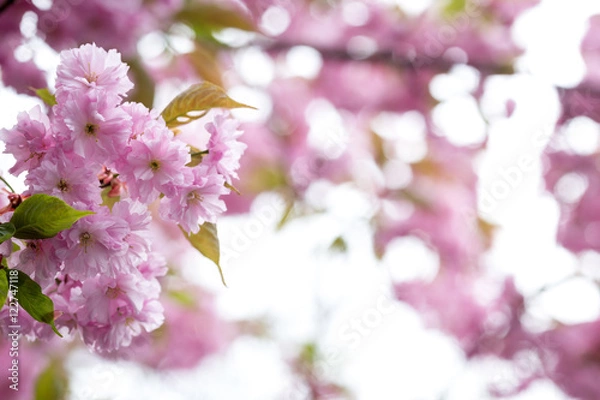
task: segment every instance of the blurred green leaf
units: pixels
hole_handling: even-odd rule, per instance
[[[130,68],[129,71],[133,78],[134,88],[128,97],[128,101],[141,103],[149,108],[153,107],[155,92],[155,81],[150,76],[142,64],[139,59],[131,59],[126,61]]]
[[[342,253],[345,253],[348,249],[347,243],[346,242],[342,236],[338,236],[331,244],[330,246],[330,250]]]
[[[167,292],[169,297],[171,298],[181,305],[185,307],[194,307],[196,304],[196,300],[193,295],[186,291],[182,290],[172,290]]]
[[[449,17],[453,17],[460,13],[464,12],[467,4],[467,0],[448,0],[448,1],[446,5],[443,10],[444,16]]]
[[[38,97],[42,100],[49,106],[51,107],[57,104],[57,103],[56,99],[54,95],[50,93],[49,89],[45,88],[41,88],[43,89],[33,89]]]
[[[56,360],[52,360],[49,364],[41,373],[38,377],[35,386],[35,400],[66,400],[68,397],[68,377],[66,372],[62,363]]]
[[[2,272],[0,272],[0,310],[5,305],[6,299],[8,295],[8,279],[6,273]]]
[[[283,188],[287,188],[289,185],[285,168],[284,166],[264,163],[257,163],[258,165],[253,168],[253,173],[250,178],[243,182],[243,188],[247,189],[248,192],[255,193],[259,193],[266,191]]]

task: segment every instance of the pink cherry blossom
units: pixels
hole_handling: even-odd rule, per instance
[[[237,171],[240,166],[239,161],[247,145],[237,140],[241,135],[242,131],[238,129],[239,123],[235,120],[222,115],[217,115],[213,122],[206,124],[206,130],[211,134],[208,145],[208,154],[203,158],[202,162],[212,165],[216,168],[217,172],[224,176],[226,181],[231,184],[233,179],[238,179]]]
[[[63,267],[61,260],[55,254],[54,240],[31,240],[26,242],[25,247],[16,254],[10,260],[11,264],[15,263],[14,267],[26,273],[44,288],[54,284],[54,280]]]
[[[165,323],[156,334],[142,334],[135,339],[130,347],[118,352],[118,356],[137,361],[157,369],[182,369],[193,368],[206,357],[223,349],[233,338],[235,334],[234,326],[225,322],[219,318],[216,312],[214,299],[209,293],[202,293],[201,289],[193,287],[181,292],[182,299],[178,300],[175,294],[167,294],[160,298],[165,307]]]
[[[112,208],[111,213],[114,218],[119,219],[126,223],[128,227],[128,232],[123,239],[128,247],[126,254],[131,263],[136,263],[145,260],[151,248],[151,243],[149,235],[149,224],[152,218],[146,206],[139,202],[128,199],[124,199],[116,203]]]
[[[56,92],[57,101],[62,102],[69,96],[77,96],[93,92],[100,93],[109,105],[116,105],[120,100],[133,86],[127,75],[128,67],[121,60],[120,54],[115,49],[107,51],[92,44],[86,44],[76,49],[66,50],[60,53],[61,63],[57,71]]]
[[[11,129],[4,129],[0,130],[0,138],[5,144],[5,149],[4,153],[12,154],[15,158],[16,162],[12,168],[8,171],[12,174],[17,175],[27,170],[36,168],[40,164],[43,157],[55,144],[51,128],[49,119],[39,105],[28,112],[19,113],[18,118],[18,123]]]
[[[112,260],[117,257],[123,256],[127,250],[128,246],[124,240],[129,232],[126,222],[119,218],[111,216],[106,207],[99,207],[94,215],[86,216],[75,223],[73,227],[61,234],[63,240],[56,244],[56,254],[65,264],[64,273],[75,279],[82,280],[93,277],[97,274],[113,277],[118,273]]]
[[[162,218],[178,222],[186,232],[197,233],[204,222],[215,222],[217,217],[226,210],[225,203],[219,198],[230,191],[224,186],[225,180],[223,176],[217,173],[217,171],[201,164],[192,170],[193,180],[189,185],[178,187],[175,195],[169,198],[164,198],[161,200],[160,211]]]
[[[70,204],[74,204],[78,202],[82,203],[86,206],[91,206],[101,203],[100,189],[95,175],[96,169],[94,168],[97,164],[91,163],[84,158],[76,154],[67,155],[61,150],[55,149],[45,157],[40,166],[30,171],[26,178],[26,183],[29,185],[31,194],[40,193],[44,193],[58,197]]]
[[[109,277],[102,275],[86,280],[83,284],[80,297],[74,301],[80,303],[81,307],[77,314],[78,321],[81,326],[81,333],[84,341],[90,346],[100,352],[110,352],[131,344],[132,339],[143,332],[151,332],[163,323],[163,309],[158,299],[160,286],[156,280],[149,281],[144,280],[142,276],[136,273]]]
[[[186,164],[192,160],[185,144],[175,139],[172,132],[164,127],[150,131],[131,143],[131,150],[127,155],[125,162],[121,162],[118,168],[127,184],[132,198],[145,202],[150,202],[158,197],[160,193],[172,192],[175,186],[184,185],[189,182],[187,176],[184,172]]]
[[[131,121],[130,116],[121,109],[110,104],[104,94],[93,92],[70,97],[60,104],[58,112],[64,119],[65,124],[69,132],[61,132],[62,136],[67,136],[73,143],[73,151],[79,155],[100,163],[113,163],[125,146],[129,138]]]

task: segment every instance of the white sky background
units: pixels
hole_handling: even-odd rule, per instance
[[[315,187],[315,193],[324,193],[328,213],[293,221],[281,231],[273,230],[283,205],[276,196],[264,194],[248,217],[223,218],[220,223],[221,242],[240,254],[225,266],[229,289],[222,288],[211,263],[191,254],[195,268],[188,271],[190,278],[219,293],[219,309],[231,319],[267,317],[273,324],[278,345],[262,339],[241,338],[226,353],[204,362],[198,369],[180,374],[159,375],[127,364],[102,361],[81,350],[70,359],[74,375],[72,399],[220,399],[304,399],[301,389],[285,392],[290,380],[280,355],[293,355],[293,346],[318,337],[329,362],[328,371],[353,390],[359,400],[435,400],[450,386],[446,400],[485,400],[485,382],[510,380],[510,369],[500,363],[482,362],[465,366],[462,354],[452,341],[437,332],[424,329],[416,313],[401,304],[383,315],[376,306],[389,295],[388,278],[435,272],[436,256],[412,239],[402,241],[379,263],[370,252],[369,228],[363,217],[370,211],[370,202],[350,186],[334,189],[325,184]],[[497,201],[484,215],[501,227],[489,261],[498,271],[515,275],[519,289],[529,294],[574,272],[578,259],[554,244],[559,209],[551,197],[542,193],[539,138],[548,134],[559,107],[550,85],[574,86],[586,71],[577,51],[588,15],[600,12],[600,3],[586,0],[543,0],[542,5],[526,13],[515,25],[515,39],[528,49],[518,64],[520,75],[499,78],[490,84],[494,92],[483,101],[483,111],[491,118],[489,149],[478,165],[481,191],[490,191],[505,171],[515,166],[519,157],[530,156],[536,160],[535,171],[524,173],[506,199]],[[468,112],[469,70],[459,69],[437,80],[432,90],[447,102],[435,113],[441,126],[453,142],[466,143],[482,139],[476,116]],[[583,280],[572,280],[550,291],[534,304],[534,315],[574,323],[600,317],[600,296],[596,288]],[[18,112],[31,108],[38,101],[0,88],[0,128],[13,126]],[[541,382],[514,399],[568,399],[550,383]],[[326,248],[341,232],[350,245],[348,254],[331,255]],[[353,318],[371,321],[372,328],[348,339]],[[251,67],[243,73],[260,83],[271,69]],[[501,117],[507,97],[517,101],[517,109],[510,120]],[[416,11],[430,2],[396,1]],[[262,101],[251,92],[238,89],[250,104]],[[598,138],[598,128],[594,123],[589,130]],[[239,239],[250,237],[249,243],[240,245]],[[0,167],[7,171],[6,161]]]

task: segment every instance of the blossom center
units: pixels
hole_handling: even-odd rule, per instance
[[[151,160],[149,164],[150,169],[154,172],[155,172],[159,169],[161,165],[159,161],[157,160]]]
[[[33,251],[36,252],[38,251],[38,246],[36,242],[34,241],[29,241],[26,246]]]
[[[91,123],[87,123],[84,129],[85,133],[91,136],[96,136],[97,127],[96,125]]]
[[[188,203],[192,203],[201,202],[204,200],[202,195],[199,193],[195,191],[192,191],[187,194],[187,199]]]
[[[116,299],[118,296],[120,291],[118,287],[113,288],[109,287],[108,287],[105,294],[106,294],[107,297],[111,299]]]
[[[97,81],[98,77],[98,75],[94,72],[90,72],[90,73],[86,75],[86,79],[89,83],[93,83]]]
[[[57,184],[57,188],[62,192],[66,192],[70,191],[70,187],[69,183],[65,180],[61,178],[59,182]]]
[[[92,236],[87,232],[83,232],[85,233],[80,234],[79,238],[80,242],[80,244],[86,247],[91,244],[92,240]]]

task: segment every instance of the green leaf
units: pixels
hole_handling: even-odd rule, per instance
[[[343,253],[347,252],[348,248],[347,244],[345,240],[342,236],[338,236],[331,244],[330,247],[330,251],[336,252]]]
[[[58,198],[44,194],[35,194],[22,202],[16,209],[10,221],[15,226],[16,230],[14,237],[21,239],[41,239],[53,237],[61,231],[69,228],[79,219],[87,215],[94,214],[92,211],[83,211],[77,210],[71,207],[62,200]]]
[[[112,211],[113,205],[120,201],[120,196],[113,197],[109,196],[108,195],[111,190],[111,186],[104,188],[101,193],[102,200],[102,205],[109,207]]]
[[[42,100],[49,106],[51,107],[57,104],[57,102],[55,96],[49,92],[50,91],[46,88],[41,88],[43,89],[34,89],[35,92],[38,97]]]
[[[216,224],[206,222],[201,225],[199,233],[189,235],[181,228],[180,228],[193,247],[206,257],[215,263],[218,268],[223,284],[227,286],[220,264],[220,246],[218,237]]]
[[[0,271],[0,309],[2,308],[6,301],[6,299],[8,295],[8,279],[6,274],[4,271]]]
[[[56,328],[54,322],[54,307],[53,302],[48,296],[44,295],[39,284],[33,280],[26,274],[20,270],[12,269],[10,270],[4,270],[8,276],[10,283],[14,285],[12,272],[17,270],[17,280],[16,285],[18,289],[15,291],[15,295],[21,308],[23,308],[30,316],[36,320],[50,325],[56,334],[62,337]]]
[[[42,373],[38,377],[35,386],[35,400],[63,400],[67,399],[68,391],[68,377],[63,365],[59,360],[52,360]]]
[[[9,223],[4,223],[0,224],[0,243],[2,243],[7,240],[11,238],[15,233],[16,229],[14,225],[12,223],[8,222]]]
[[[230,98],[222,88],[206,81],[199,84],[195,84],[174,98],[166,107],[161,114],[167,126],[171,128],[186,124],[203,116],[212,108],[250,108],[255,109],[254,107],[238,102]]]

